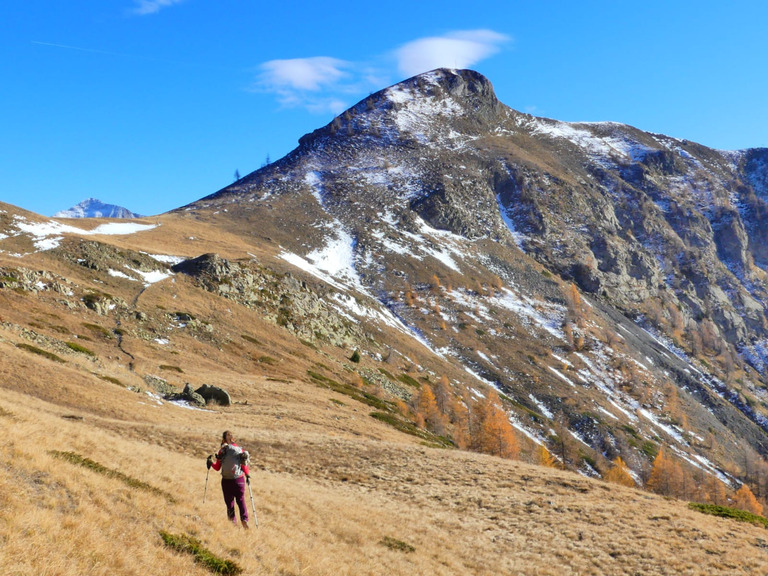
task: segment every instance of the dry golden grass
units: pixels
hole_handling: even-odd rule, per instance
[[[190,534],[219,556],[239,563],[247,574],[528,574],[532,575],[589,574],[754,574],[768,571],[765,529],[699,514],[679,502],[550,469],[480,455],[423,447],[368,418],[366,407],[329,403],[330,391],[301,383],[287,383],[255,379],[248,404],[208,412],[187,410],[170,404],[154,405],[137,394],[92,381],[92,400],[77,411],[83,420],[71,419],[72,406],[5,388],[0,428],[4,441],[0,450],[0,564],[8,575],[47,574],[63,576],[89,574],[208,574],[189,557],[163,547],[159,531]],[[232,527],[226,520],[216,473],[210,475],[205,503],[205,455],[213,450],[223,428],[232,428],[254,457],[253,488],[260,527],[248,532]],[[52,456],[50,450],[73,451],[173,495],[176,503]],[[121,416],[110,416],[102,403],[120,408]],[[392,546],[393,541],[414,547],[412,553]],[[39,375],[63,384],[43,368]]]

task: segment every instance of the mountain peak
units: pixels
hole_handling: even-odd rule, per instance
[[[53,217],[62,218],[98,218],[102,217],[109,218],[124,218],[128,219],[141,217],[141,215],[134,213],[123,207],[111,204],[107,204],[95,198],[89,198],[66,210],[60,211],[54,214]]]
[[[329,124],[302,137],[299,141],[300,147],[310,146],[324,137],[347,136],[364,133],[376,135],[389,131],[394,138],[422,134],[429,129],[429,124],[436,120],[446,122],[459,119],[464,123],[468,121],[477,128],[489,127],[498,123],[503,105],[498,101],[490,81],[479,73],[472,70],[460,70],[441,68],[417,75],[370,95],[333,119]]]
[[[439,68],[431,71],[419,74],[392,86],[384,91],[396,90],[403,87],[416,88],[420,90],[426,95],[432,95],[435,86],[447,92],[456,97],[468,97],[472,96],[497,100],[491,83],[485,76],[473,70],[465,69],[457,69]]]

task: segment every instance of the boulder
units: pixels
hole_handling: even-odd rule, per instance
[[[185,401],[198,406],[206,406],[206,400],[199,394],[195,391],[189,383],[187,383],[182,393],[169,394],[165,396],[166,399],[172,401]]]
[[[222,406],[227,406],[231,405],[231,398],[227,391],[219,387],[204,384],[196,390],[196,393],[204,399],[206,403],[213,402]]]

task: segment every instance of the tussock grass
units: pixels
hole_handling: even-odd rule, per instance
[[[111,376],[105,375],[97,375],[100,379],[120,386],[124,386],[124,384],[117,378]]]
[[[162,370],[171,371],[179,373],[183,373],[184,372],[182,368],[178,366],[162,364],[158,367]]]
[[[73,452],[52,450],[48,453],[55,457],[85,468],[108,477],[117,479],[130,487],[146,491],[166,498],[170,502],[175,502],[174,497],[167,493],[147,483],[129,476],[119,471],[108,468],[97,462]]]
[[[389,536],[385,536],[379,543],[393,550],[409,553],[415,552],[417,550],[413,546],[407,543]]]
[[[32,345],[24,343],[19,343],[15,345],[19,348],[38,355],[50,360],[61,363],[66,363],[66,361],[57,355],[48,351],[42,349]]]
[[[77,343],[69,341],[65,343],[68,348],[76,352],[84,354],[92,357],[96,356],[95,352]]]
[[[405,373],[401,373],[397,379],[401,382],[407,385],[418,389],[422,386],[417,380]]]
[[[195,538],[185,534],[171,534],[164,531],[160,531],[160,535],[165,545],[175,551],[192,555],[197,563],[202,565],[215,574],[220,574],[226,576],[234,576],[241,573],[244,570],[238,564],[230,560],[220,558],[207,549]]]
[[[768,518],[761,516],[739,509],[723,506],[705,503],[695,503],[693,502],[688,505],[692,509],[703,513],[720,517],[728,518],[763,526],[768,528]]]
[[[363,390],[361,390],[351,385],[339,382],[312,370],[307,371],[309,376],[316,384],[352,398],[358,401],[381,411],[391,411],[394,405],[391,403]]]

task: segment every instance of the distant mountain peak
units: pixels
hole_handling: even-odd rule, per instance
[[[127,219],[143,217],[123,207],[111,204],[106,204],[99,200],[94,198],[89,198],[66,210],[57,212],[52,216],[60,218],[123,218]]]

